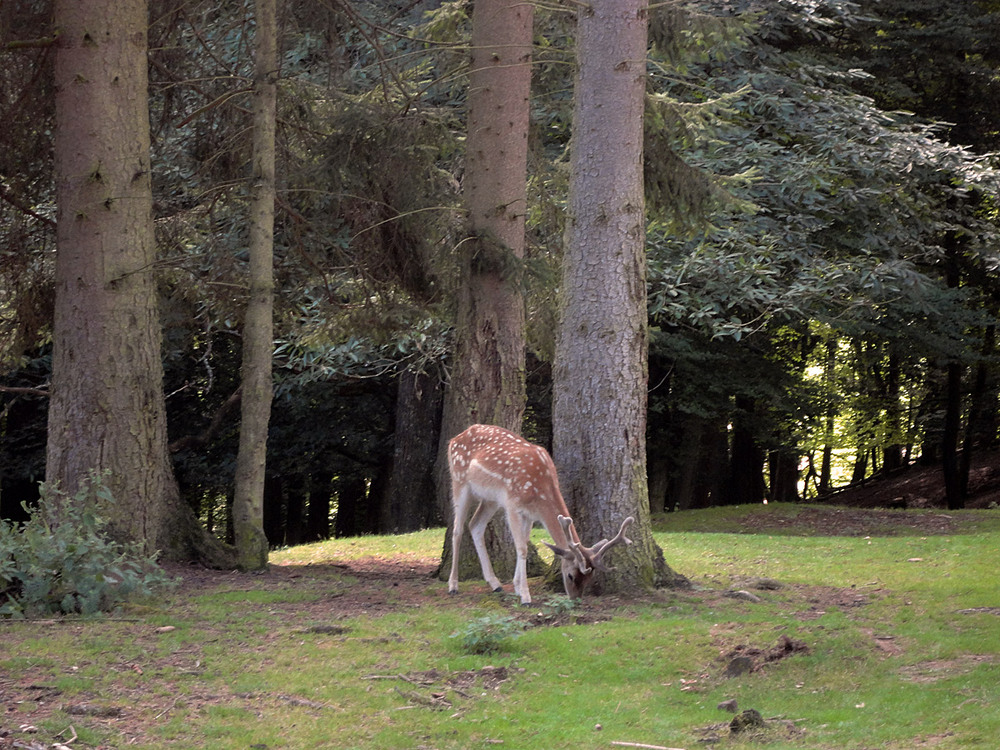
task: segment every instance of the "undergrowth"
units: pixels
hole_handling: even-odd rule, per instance
[[[124,545],[110,539],[104,514],[114,500],[101,475],[91,474],[70,499],[56,486],[42,484],[39,504],[31,508],[24,506],[30,517],[22,526],[0,520],[0,617],[32,617],[60,614],[92,615],[113,610],[121,603],[137,597],[150,595],[158,588],[169,583],[168,577],[156,566],[153,558],[142,553],[138,545]]]
[[[519,636],[523,631],[523,625],[515,618],[509,615],[489,614],[471,621],[450,636],[456,639],[467,653],[477,655],[506,652],[513,639]]]

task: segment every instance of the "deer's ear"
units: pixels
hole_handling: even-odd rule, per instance
[[[556,556],[573,561],[575,557],[571,551],[564,549],[543,541],[543,542]]]
[[[580,573],[587,575],[592,572],[592,568],[586,564],[586,559],[571,550],[564,549],[543,541],[544,544],[556,555],[575,564]]]

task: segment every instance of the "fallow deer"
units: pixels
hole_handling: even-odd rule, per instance
[[[634,520],[632,516],[625,518],[617,535],[610,540],[604,539],[588,549],[582,545],[559,488],[555,465],[546,450],[500,427],[478,424],[470,427],[450,441],[448,450],[454,517],[449,593],[457,594],[459,551],[471,502],[478,499],[479,504],[468,525],[480,562],[484,579],[497,593],[503,589],[487,554],[484,537],[487,525],[497,511],[503,509],[515,543],[516,559],[514,590],[524,606],[532,603],[527,581],[526,561],[530,530],[535,522],[541,522],[554,542],[545,544],[561,559],[563,581],[567,595],[575,600],[583,596],[595,570],[610,570],[602,561],[607,552],[617,545],[633,543],[624,534]]]

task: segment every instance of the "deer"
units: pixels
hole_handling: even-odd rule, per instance
[[[530,530],[539,521],[551,536],[553,543],[543,542],[561,561],[563,583],[567,595],[572,599],[582,599],[595,571],[611,571],[602,560],[614,546],[633,543],[624,533],[635,520],[630,516],[625,518],[617,535],[611,539],[603,539],[589,548],[582,545],[560,490],[555,466],[549,453],[542,447],[498,426],[475,424],[449,441],[448,460],[452,486],[453,511],[452,562],[448,586],[449,594],[458,594],[458,560],[467,516],[474,500],[480,502],[468,525],[485,580],[494,592],[502,592],[502,586],[494,571],[485,546],[484,536],[488,523],[499,510],[503,509],[515,544],[516,560],[513,587],[523,606],[531,605],[526,564]]]

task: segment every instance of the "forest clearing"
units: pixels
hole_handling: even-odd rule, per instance
[[[644,0],[319,0],[23,0],[0,4],[0,438],[0,749],[81,748],[677,748],[758,746],[830,750],[994,747],[1000,734],[998,597],[1000,398],[1000,5],[952,0],[774,0],[649,3]],[[589,583],[602,594],[577,602],[546,586],[549,548],[558,555],[567,594]],[[472,544],[454,545],[473,496]]]
[[[1000,603],[993,580],[1000,541],[1000,518],[994,510],[946,511],[774,505],[690,511],[657,518],[656,537],[671,565],[690,578],[693,589],[589,598],[575,606],[534,583],[541,601],[521,608],[512,594],[492,595],[482,581],[466,581],[457,597],[432,575],[439,561],[443,530],[331,541],[275,552],[269,570],[259,574],[213,571],[193,566],[170,567],[182,582],[162,600],[131,607],[110,619],[2,621],[0,747],[281,748],[695,747],[842,748],[986,748],[1000,730],[996,701],[1000,674]],[[492,653],[474,654],[465,644],[472,629],[509,628]],[[759,712],[764,725],[735,732],[729,725],[748,710]],[[836,537],[835,516],[850,535]]]

